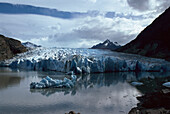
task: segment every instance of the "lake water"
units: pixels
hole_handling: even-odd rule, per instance
[[[78,81],[75,87],[71,89],[60,89],[56,88],[52,89],[39,89],[33,90],[29,88],[29,84],[35,81],[39,81],[47,75],[53,78],[59,79],[63,79],[66,75],[61,73],[51,72],[26,71],[12,70],[7,68],[0,68],[0,113],[12,113],[16,114],[23,113],[35,113],[48,114],[52,113],[59,114],[63,114],[67,113],[72,110],[77,113],[79,112],[82,114],[127,114],[132,108],[136,106],[138,102],[136,97],[146,93],[147,92],[156,91],[161,86],[157,83],[159,79],[161,83],[169,80],[168,76],[170,76],[169,73],[135,73],[131,72],[129,73],[125,72],[100,74],[94,74],[88,75],[78,76]],[[145,82],[145,86],[137,87],[131,86],[130,82],[139,80]]]

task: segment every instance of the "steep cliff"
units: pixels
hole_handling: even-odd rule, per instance
[[[12,58],[14,56],[19,53],[25,52],[27,51],[26,47],[23,46],[20,41],[10,38],[6,37],[2,35],[0,35],[0,61],[3,60]]]

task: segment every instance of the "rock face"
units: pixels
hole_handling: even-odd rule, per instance
[[[122,52],[128,53],[137,54],[150,57],[162,58],[168,60],[170,60],[170,20],[170,6],[167,10],[156,19],[147,27],[137,36],[137,38],[124,46],[118,49],[117,50],[117,51]]]
[[[107,40],[102,43],[100,43],[92,47],[92,49],[106,49],[113,50],[117,49],[121,47],[117,42],[114,42],[114,43],[107,39]]]
[[[131,114],[169,114],[170,112],[170,95],[169,91],[168,93],[165,93],[161,91],[162,92],[158,92],[150,93],[140,97],[137,97],[137,99],[141,102],[139,103],[138,103],[136,108],[130,109],[132,110],[128,113]]]
[[[2,35],[0,35],[0,61],[3,60],[12,58],[14,56],[19,53],[25,52],[27,51],[26,47],[23,46],[20,41],[10,38],[8,38]]]
[[[26,42],[21,44],[24,45],[22,46],[29,48],[34,48],[41,47],[41,45],[37,45],[30,42]]]

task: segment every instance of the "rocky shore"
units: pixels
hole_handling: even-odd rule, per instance
[[[168,89],[164,89],[158,92],[149,93],[142,96],[136,98],[141,102],[137,104],[137,107],[131,109],[129,113],[130,114],[170,114],[170,90]]]

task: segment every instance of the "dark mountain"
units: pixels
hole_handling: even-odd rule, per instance
[[[148,26],[137,36],[137,38],[132,41],[124,46],[118,49],[117,50],[117,51],[122,52],[128,53],[137,54],[150,57],[161,58],[168,60],[170,60],[170,6],[166,11],[157,18]]]
[[[22,43],[22,45],[28,48],[34,48],[41,47],[41,45],[37,45],[30,42],[24,42],[26,43]]]
[[[114,43],[107,39],[107,40],[102,43],[100,43],[92,47],[92,49],[106,49],[113,50],[117,49],[121,47],[117,42],[114,42]]]
[[[12,58],[14,56],[19,53],[25,52],[27,51],[26,47],[23,46],[20,41],[10,38],[6,37],[2,35],[0,35],[0,61],[3,60]]]

